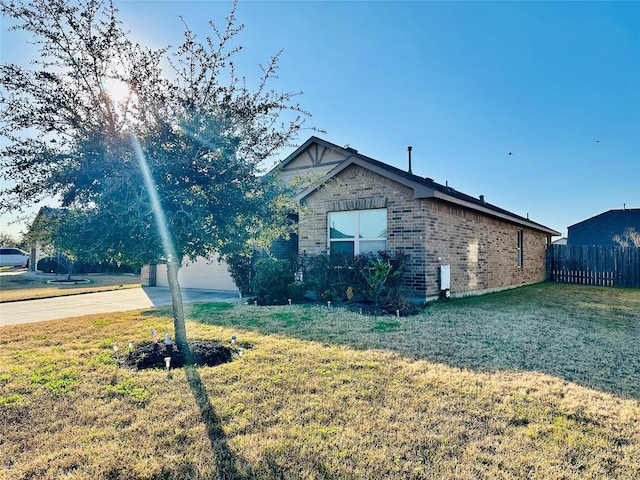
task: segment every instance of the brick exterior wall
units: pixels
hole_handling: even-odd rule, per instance
[[[254,245],[254,262],[260,259],[272,257],[283,260],[290,260],[297,256],[298,239],[296,234],[291,234],[289,239],[280,238],[273,241],[269,247],[268,252],[258,245]]]
[[[146,287],[156,286],[156,281],[157,265],[153,264],[154,265],[144,265],[141,270],[141,286]]]
[[[327,212],[381,208],[387,208],[387,248],[391,251],[402,250],[411,255],[410,265],[404,280],[408,297],[417,300],[426,300],[440,296],[439,265],[451,264],[451,295],[458,295],[494,290],[543,281],[545,277],[545,258],[547,234],[434,198],[414,199],[413,190],[359,166],[352,165],[303,200],[299,223],[298,253],[317,255],[327,252]],[[517,267],[518,254],[517,247],[518,230],[524,230],[524,267]]]

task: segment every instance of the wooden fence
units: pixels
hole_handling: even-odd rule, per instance
[[[547,251],[547,279],[554,282],[634,288],[640,288],[640,247],[612,247],[584,246],[550,245]]]

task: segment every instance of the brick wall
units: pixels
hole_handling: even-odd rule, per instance
[[[156,279],[157,265],[144,265],[141,270],[141,285],[144,287],[156,286]]]
[[[387,208],[387,248],[392,252],[400,249],[411,255],[410,265],[404,280],[408,297],[422,300],[440,295],[439,278],[439,264],[451,264],[451,291],[453,295],[497,289],[541,281],[545,279],[545,264],[546,234],[498,219],[437,199],[414,199],[412,189],[356,165],[352,166],[304,199],[299,224],[298,252],[313,255],[327,253],[327,212],[380,208]],[[524,231],[524,267],[517,267],[517,241],[519,228]]]
[[[437,264],[451,264],[451,293],[456,294],[498,289],[543,281],[545,277],[545,257],[547,237],[545,233],[521,226],[465,208],[436,199],[424,199],[425,211],[429,227],[425,247],[427,259],[427,291],[437,293],[438,281]],[[518,268],[518,230],[523,230],[524,256],[523,266]]]

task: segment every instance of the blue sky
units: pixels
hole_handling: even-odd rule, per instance
[[[640,2],[536,2],[240,1],[236,18],[246,26],[236,41],[245,47],[237,57],[239,73],[251,81],[261,75],[258,66],[282,49],[279,77],[271,86],[279,91],[302,91],[299,104],[313,115],[306,123],[327,133],[301,132],[298,145],[314,134],[339,145],[349,145],[366,155],[401,168],[407,167],[407,145],[412,145],[413,172],[475,196],[484,195],[487,201],[564,233],[568,226],[613,208],[640,208]],[[148,1],[116,0],[122,19],[136,41],[156,47],[180,42],[183,26],[178,16],[182,16],[191,29],[203,36],[209,34],[208,19],[222,25],[232,3],[225,1]],[[2,63],[21,62],[32,53],[23,36],[6,32],[6,22],[2,23]],[[19,231],[24,225],[7,226],[10,216],[0,217],[2,231]],[[287,150],[278,159],[284,158],[293,150]]]

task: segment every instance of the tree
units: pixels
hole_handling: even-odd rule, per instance
[[[0,246],[5,247],[17,247],[21,244],[20,243],[13,235],[7,233],[1,232],[0,233]]]
[[[31,245],[40,245],[44,251],[51,257],[55,257],[58,264],[67,270],[67,277],[70,281],[75,265],[78,260],[98,263],[107,259],[109,252],[101,251],[100,245],[86,240],[94,234],[96,227],[93,223],[96,217],[91,210],[43,208],[32,224],[25,237]]]
[[[91,242],[91,248],[140,264],[166,259],[172,300],[176,343],[188,351],[181,295],[177,275],[184,258],[242,253],[251,239],[285,234],[288,193],[268,176],[260,175],[260,163],[290,144],[308,115],[293,101],[299,92],[278,93],[268,87],[277,74],[279,53],[265,66],[254,90],[236,75],[233,58],[242,48],[231,44],[244,27],[236,23],[234,3],[223,30],[210,21],[212,35],[201,41],[184,23],[184,41],[176,48],[149,49],[130,41],[110,0],[46,0],[18,1],[0,0],[1,13],[18,21],[15,27],[31,33],[41,51],[31,70],[17,65],[0,64],[0,132],[9,142],[1,151],[3,177],[14,184],[2,192],[0,211],[53,196],[60,197],[62,206],[88,212],[83,224],[91,233],[75,240]],[[119,99],[116,90],[126,92]]]
[[[613,241],[618,244],[622,247],[627,247],[631,246],[640,247],[640,232],[637,232],[634,227],[627,227],[624,231],[622,235],[616,234],[612,237]]]

